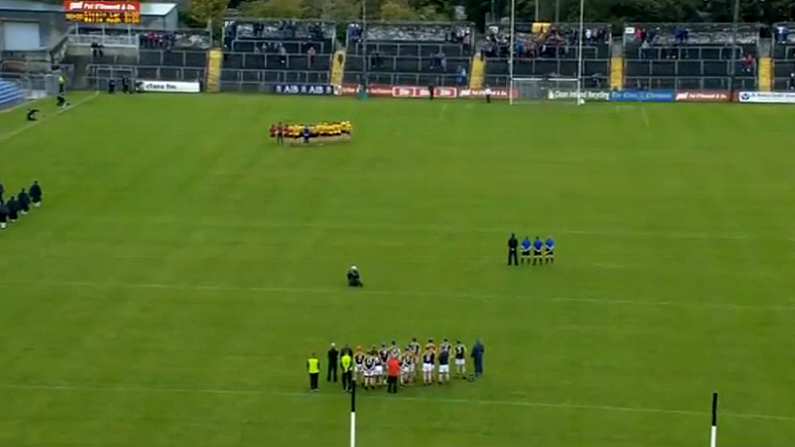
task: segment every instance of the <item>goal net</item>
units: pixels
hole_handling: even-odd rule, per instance
[[[578,99],[578,94],[579,80],[575,78],[512,78],[510,88],[510,100],[511,104],[535,103],[544,101],[565,102],[576,104],[580,104],[584,103],[584,99]],[[585,98],[581,91],[580,98]]]

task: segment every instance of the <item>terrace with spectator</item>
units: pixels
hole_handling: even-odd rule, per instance
[[[624,28],[625,84],[628,88],[644,89],[723,90],[733,88],[756,89],[759,35],[761,26],[757,24],[739,24],[737,32],[735,45],[733,41],[733,28],[731,23],[689,23],[685,24],[627,24]],[[734,72],[730,62],[735,59]]]
[[[336,35],[336,24],[328,22],[292,20],[270,20],[243,19],[227,22],[224,29],[224,61],[221,76],[221,89],[225,91],[268,91],[273,84],[287,83],[304,84],[328,84],[331,59],[335,49]]]
[[[78,68],[78,75],[84,75],[90,87],[104,90],[111,79],[118,80],[122,78],[173,81],[202,81],[205,77],[207,58],[207,52],[211,46],[211,36],[207,30],[199,29],[160,30],[123,28],[80,26],[72,29],[68,35],[70,47],[66,62]]]
[[[475,29],[473,23],[435,22],[427,23],[373,23],[367,25],[366,36],[360,23],[349,24],[347,30],[347,58],[344,82],[362,84],[366,58],[369,83],[396,85],[443,86],[462,85],[466,83],[473,50]]]
[[[514,27],[514,77],[560,77],[575,78],[578,74],[578,49],[580,37],[579,23],[565,23],[555,24],[537,22],[533,23],[516,23]],[[585,23],[583,27],[582,39],[584,87],[589,88],[606,88],[608,84],[611,35],[609,25],[602,23]],[[508,86],[510,79],[510,24],[489,24],[486,28],[485,38],[480,44],[480,56],[486,59],[486,82],[488,86],[499,87]]]
[[[773,54],[773,86],[774,90],[784,90],[795,91],[795,32],[795,22],[776,23],[772,28],[774,41]]]

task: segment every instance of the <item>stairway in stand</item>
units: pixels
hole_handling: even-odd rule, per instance
[[[215,93],[220,91],[220,86],[221,74],[223,63],[223,53],[221,49],[212,49],[209,54],[207,72],[207,87],[206,91]]]
[[[346,50],[337,50],[333,56],[332,66],[331,71],[331,85],[339,86],[343,83],[346,55]]]
[[[472,58],[470,78],[469,87],[471,89],[482,89],[484,85],[486,68],[486,63],[485,58],[481,58],[480,55],[476,54]]]

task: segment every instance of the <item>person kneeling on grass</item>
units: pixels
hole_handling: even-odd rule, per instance
[[[8,214],[8,210],[4,203],[0,202],[0,230],[3,230],[7,228]]]
[[[38,181],[34,181],[33,185],[29,188],[29,192],[30,196],[33,206],[37,208],[41,206],[42,202],[43,193]]]
[[[355,265],[351,266],[347,273],[347,279],[349,287],[363,287],[363,282],[361,281],[361,277],[357,267]]]
[[[18,207],[21,215],[27,215],[30,210],[30,198],[28,194],[23,187],[21,191],[17,196]]]

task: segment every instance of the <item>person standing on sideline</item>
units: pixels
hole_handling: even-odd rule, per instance
[[[483,375],[483,356],[485,352],[485,347],[478,338],[472,348],[471,355],[474,361],[475,377],[478,378]]]
[[[343,348],[341,352],[342,354],[340,359],[341,375],[343,390],[347,392],[352,390],[352,366],[353,360],[349,349]]]
[[[319,360],[314,352],[313,352],[307,361],[307,368],[309,376],[310,384],[310,391],[315,392],[318,390],[318,380],[320,372],[320,366]]]
[[[521,244],[522,248],[521,256],[522,254],[522,259],[521,263],[524,264],[526,259],[527,260],[529,264],[531,253],[532,243],[529,238],[527,235]]]
[[[336,348],[335,343],[332,342],[327,354],[328,356],[328,364],[329,364],[327,372],[327,382],[331,382],[333,377],[333,379],[336,384],[337,380],[337,364],[339,353]]]
[[[513,264],[518,266],[518,258],[517,249],[519,244],[517,239],[514,233],[512,233],[509,239],[508,244],[508,264],[509,266]]]
[[[398,382],[400,374],[401,367],[400,366],[400,362],[397,357],[391,357],[387,363],[388,383],[388,387],[387,392],[395,394],[398,392]]]
[[[29,192],[32,203],[34,207],[40,207],[42,203],[42,199],[43,195],[42,190],[40,186],[37,181],[34,181],[33,185],[29,188]]]

